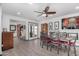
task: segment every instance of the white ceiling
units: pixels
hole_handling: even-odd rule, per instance
[[[79,10],[76,10],[75,7],[78,6],[79,6],[79,4],[77,3],[35,3],[31,4],[27,3],[3,3],[2,5],[3,9],[3,13],[10,14],[12,15],[21,17],[29,19],[34,19],[43,18],[44,16],[37,17],[39,16],[36,16],[40,14],[33,12],[36,11],[42,11],[48,4],[50,7],[51,12],[52,11],[55,10],[56,12],[56,14],[48,17],[51,18],[52,18],[65,15],[74,13],[78,13],[79,11]],[[17,15],[17,12],[21,12],[21,15]]]

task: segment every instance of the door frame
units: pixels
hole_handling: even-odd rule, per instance
[[[29,33],[29,27],[30,23],[35,24],[37,24],[37,39],[38,37],[38,33],[39,29],[38,31],[39,28],[38,23],[34,22],[28,22],[28,40],[30,40]],[[35,39],[34,37],[33,39]]]

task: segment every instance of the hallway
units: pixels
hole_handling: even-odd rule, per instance
[[[53,50],[53,47],[51,53],[49,49],[48,51],[46,48],[47,47],[41,48],[39,39],[35,40],[25,41],[17,39],[15,39],[14,48],[12,49],[7,50],[3,52],[3,56],[63,56],[67,56],[67,51],[63,52],[65,51],[61,50],[59,55],[56,53],[56,49],[54,48]],[[77,55],[79,55],[79,47],[77,47]],[[73,49],[70,53],[71,56],[75,55],[73,53]]]

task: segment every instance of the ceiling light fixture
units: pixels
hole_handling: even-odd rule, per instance
[[[42,14],[42,16],[46,16],[46,14]]]
[[[29,4],[34,4],[30,2]]]
[[[79,8],[79,6],[78,6],[74,9],[78,10]]]
[[[21,13],[22,12],[17,12],[17,15],[20,15]]]
[[[46,14],[41,15],[44,16],[46,16]],[[51,13],[49,16],[53,16]]]

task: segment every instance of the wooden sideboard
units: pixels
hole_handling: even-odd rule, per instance
[[[3,51],[6,50],[13,48],[13,32],[3,32],[2,35],[2,42],[3,46],[2,49]]]

